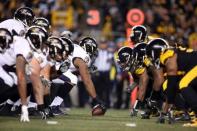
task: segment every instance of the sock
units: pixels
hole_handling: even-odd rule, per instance
[[[48,94],[49,95],[45,95],[44,98],[44,102],[45,108],[49,107],[49,106],[51,102],[50,95]]]
[[[44,104],[41,104],[37,106],[37,109],[40,111],[44,111]]]
[[[63,100],[61,97],[57,96],[56,96],[54,100],[52,102],[50,106],[57,106],[62,105],[60,104],[64,101]]]
[[[37,107],[37,103],[29,101],[28,106],[28,108],[36,108]]]

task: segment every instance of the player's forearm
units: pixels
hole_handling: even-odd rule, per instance
[[[144,99],[147,87],[149,78],[148,77],[148,76],[143,74],[143,75],[140,76],[139,85],[138,99],[141,101],[145,100]]]
[[[85,85],[85,87],[87,91],[92,98],[95,98],[96,97],[96,93],[94,85],[91,79],[91,77],[88,71],[88,69],[80,69],[80,74]]]
[[[18,90],[20,97],[22,106],[23,105],[27,105],[27,95],[26,91],[27,93],[26,85],[26,81],[25,77],[21,78],[18,78]]]
[[[25,73],[25,68],[26,62],[23,56],[19,55],[18,55],[16,59],[16,71],[18,82],[18,90],[21,100],[22,105],[27,105],[27,92]]]
[[[85,87],[91,97],[94,98],[96,97],[96,93],[95,88],[92,81],[90,80],[86,80],[84,81]]]

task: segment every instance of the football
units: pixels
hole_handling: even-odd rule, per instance
[[[99,105],[94,106],[92,110],[92,116],[103,116],[105,114],[106,110],[102,108],[102,106],[98,104]]]

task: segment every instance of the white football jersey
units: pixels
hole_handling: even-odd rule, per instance
[[[72,73],[72,71],[76,71],[77,70],[73,63],[73,60],[76,58],[81,58],[87,65],[89,67],[91,63],[91,61],[90,57],[83,48],[76,44],[74,44],[74,50],[72,55],[70,56],[69,57],[70,61],[71,59],[71,64],[69,69]]]
[[[11,43],[9,50],[8,48],[4,54],[0,54],[0,66],[6,65],[11,66],[12,66],[16,64],[16,58],[18,55],[22,55],[28,63],[30,62],[33,57],[33,52],[31,50],[30,46],[28,42],[25,38],[17,36],[14,36],[14,40],[12,44]]]
[[[19,21],[14,19],[9,19],[7,20],[6,20],[0,23],[0,28],[4,28],[8,29],[12,34],[13,32],[13,31],[17,33],[19,36],[23,36],[25,34],[26,30],[25,26],[22,24],[23,23]]]

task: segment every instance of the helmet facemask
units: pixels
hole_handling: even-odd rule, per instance
[[[7,49],[11,46],[10,45],[13,41],[13,37],[10,32],[6,29],[2,28],[0,28],[0,53],[5,53],[6,49]]]

